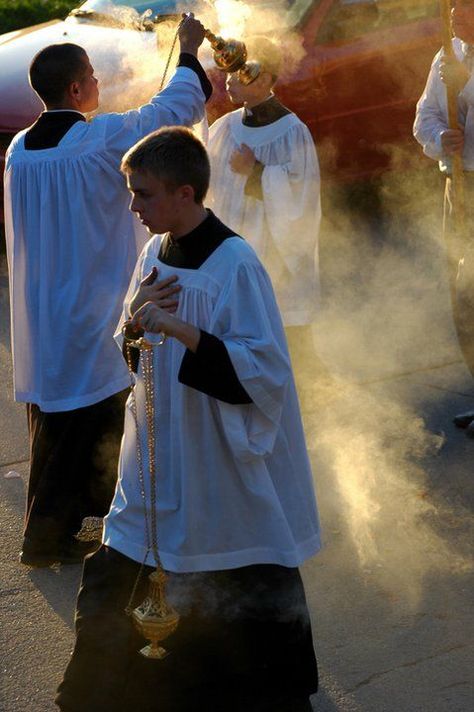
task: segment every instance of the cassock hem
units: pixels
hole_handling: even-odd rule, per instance
[[[37,405],[42,412],[61,412],[73,410],[93,405],[125,389],[130,386],[130,377],[126,376],[115,380],[94,393],[87,394],[59,400],[49,401],[42,400],[37,394],[19,391],[15,391],[15,402],[33,403]]]
[[[210,554],[200,554],[189,556],[177,556],[160,550],[160,559],[165,570],[176,573],[190,573],[204,571],[214,571],[238,568],[258,564],[274,564],[291,568],[298,567],[321,550],[321,542],[319,533],[315,533],[310,538],[298,544],[290,551],[283,551],[270,547],[256,547],[235,551]],[[111,525],[107,526],[106,521],[103,539],[103,544],[139,563],[144,563],[146,548],[140,545],[132,543],[129,539],[115,534]],[[149,553],[145,562],[148,565],[155,565],[153,555]]]

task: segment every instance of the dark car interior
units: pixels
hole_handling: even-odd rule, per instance
[[[319,44],[350,41],[363,36],[368,33],[400,26],[425,19],[435,18],[439,16],[439,0],[338,0],[333,4],[326,21],[321,28],[317,40]]]

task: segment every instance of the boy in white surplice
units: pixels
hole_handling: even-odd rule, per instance
[[[122,165],[133,197],[131,207],[154,235],[144,248],[135,269],[117,333],[119,342],[124,324],[128,340],[142,334],[150,341],[163,332],[168,339],[153,351],[156,476],[156,530],[160,561],[169,575],[168,595],[181,616],[178,630],[165,641],[171,655],[157,664],[141,658],[136,652],[143,644],[124,612],[143,562],[148,573],[155,561],[149,548],[146,527],[152,518],[149,482],[142,489],[137,444],[137,424],[146,472],[148,466],[143,357],[138,364],[135,392],[127,404],[117,489],[105,524],[103,548],[86,560],[77,612],[77,644],[56,701],[62,710],[99,712],[105,698],[113,711],[154,710],[169,712],[278,710],[282,712],[310,712],[309,696],[317,690],[317,670],[304,591],[297,567],[320,548],[319,524],[311,473],[282,323],[268,276],[253,249],[202,205],[209,183],[209,162],[203,144],[186,128],[161,129],[128,151]],[[175,278],[182,289],[177,300],[157,285]],[[146,577],[141,576],[132,605],[139,604],[146,590]]]
[[[281,53],[274,43],[261,36],[248,44],[249,57],[258,62],[260,69],[258,76],[248,84],[242,83],[238,72],[227,75],[227,92],[232,104],[244,106],[221,117],[210,127],[208,147],[211,165],[210,206],[223,220],[250,242],[270,275],[285,327],[297,378],[310,357],[313,376],[316,358],[312,343],[311,326],[316,320],[320,305],[318,239],[321,217],[319,164],[313,139],[306,125],[275,96],[273,89],[280,73]]]
[[[9,270],[15,400],[26,403],[30,437],[30,472],[21,563],[32,567],[79,563],[96,543],[76,540],[84,517],[106,515],[113,495],[128,376],[123,360],[115,347],[113,335],[133,267],[147,234],[128,210],[128,193],[119,167],[122,156],[136,141],[162,126],[173,124],[193,125],[203,119],[205,102],[213,90],[197,56],[205,31],[200,22],[189,16],[179,29],[180,54],[176,70],[165,90],[159,91],[144,106],[122,113],[104,113],[87,122],[85,114],[99,108],[99,88],[90,59],[82,47],[68,42],[47,46],[37,54],[30,65],[30,81],[46,109],[32,126],[17,134],[7,150],[5,172],[5,232]]]

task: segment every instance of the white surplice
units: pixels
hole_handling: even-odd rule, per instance
[[[203,119],[205,99],[197,73],[188,68],[179,66],[165,89],[140,108],[129,112],[99,115],[90,122],[78,121],[69,130],[56,147],[42,150],[25,150],[24,145],[25,130],[15,137],[7,153],[5,177],[5,211],[7,252],[9,267],[15,400],[35,403],[45,412],[65,411],[91,405],[125,388],[129,382],[125,366],[113,340],[113,334],[122,308],[123,300],[137,257],[147,237],[145,230],[127,208],[130,200],[125,181],[119,170],[122,154],[139,139],[164,125],[191,125]]]
[[[116,338],[121,344],[120,327],[130,314],[128,304],[141,279],[156,265],[161,279],[177,273],[181,287],[177,316],[222,339],[237,375],[253,403],[233,406],[178,382],[178,373],[186,348],[173,337],[154,349],[156,457],[157,465],[157,528],[160,556],[166,570],[181,572],[227,569],[259,563],[297,566],[320,548],[319,523],[308,456],[283,329],[269,278],[251,247],[239,237],[228,237],[197,270],[167,266],[158,259],[161,236],[155,236],[144,248],[132,280]],[[147,551],[143,505],[136,454],[136,430],[129,397],[126,409],[124,436],[121,449],[118,484],[110,512],[105,520],[104,543],[137,561],[143,561]],[[151,519],[143,376],[140,366],[135,385],[145,475],[147,511]],[[147,564],[155,563],[152,554],[148,551]]]
[[[441,133],[449,128],[446,86],[439,74],[441,62],[443,58],[443,49],[434,57],[425,88],[417,106],[414,127],[414,136],[421,145],[425,154],[430,158],[439,162],[440,172],[451,173],[451,162],[449,156],[443,153],[441,141]],[[464,144],[462,154],[463,170],[470,172],[474,172],[474,75],[473,68],[466,62],[467,58],[468,46],[458,38],[453,38],[452,43],[453,51],[458,61],[463,62],[469,70],[471,75],[457,98],[458,116],[458,122],[464,133]]]
[[[210,208],[230,227],[248,240],[262,260],[271,278],[285,326],[297,326],[311,323],[317,317],[319,303],[318,236],[321,218],[319,165],[313,140],[307,127],[295,114],[291,113],[266,126],[250,127],[242,124],[243,108],[219,118],[210,128],[208,148],[211,162]],[[257,160],[263,164],[262,183],[263,201],[245,194],[246,176],[232,171],[229,163],[232,152],[244,143],[252,149]]]

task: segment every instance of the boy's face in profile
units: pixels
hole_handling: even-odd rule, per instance
[[[254,81],[247,85],[242,84],[239,80],[237,72],[231,73],[227,75],[226,84],[226,89],[229,97],[232,103],[238,105],[246,103],[252,103],[256,100],[260,100],[262,96],[266,97],[270,93],[272,84],[271,77],[267,72],[263,70]]]
[[[233,104],[242,104],[247,101],[251,93],[249,90],[250,85],[246,86],[244,85],[238,80],[237,73],[232,73],[227,75],[226,84],[226,88],[228,95],[230,99]]]
[[[163,182],[149,171],[131,172],[127,177],[127,186],[132,196],[130,210],[138,215],[142,223],[147,227],[151,234],[160,234],[168,232],[175,232],[181,216],[182,204],[178,194],[179,188],[175,191],[168,190]]]
[[[452,21],[453,31],[456,37],[469,44],[474,44],[474,0],[456,0],[455,4],[452,11]]]
[[[97,110],[99,103],[99,94],[98,81],[94,75],[94,70],[86,53],[84,56],[84,74],[78,83],[80,87],[81,95],[80,99],[81,103],[80,107],[82,112],[86,113]]]

